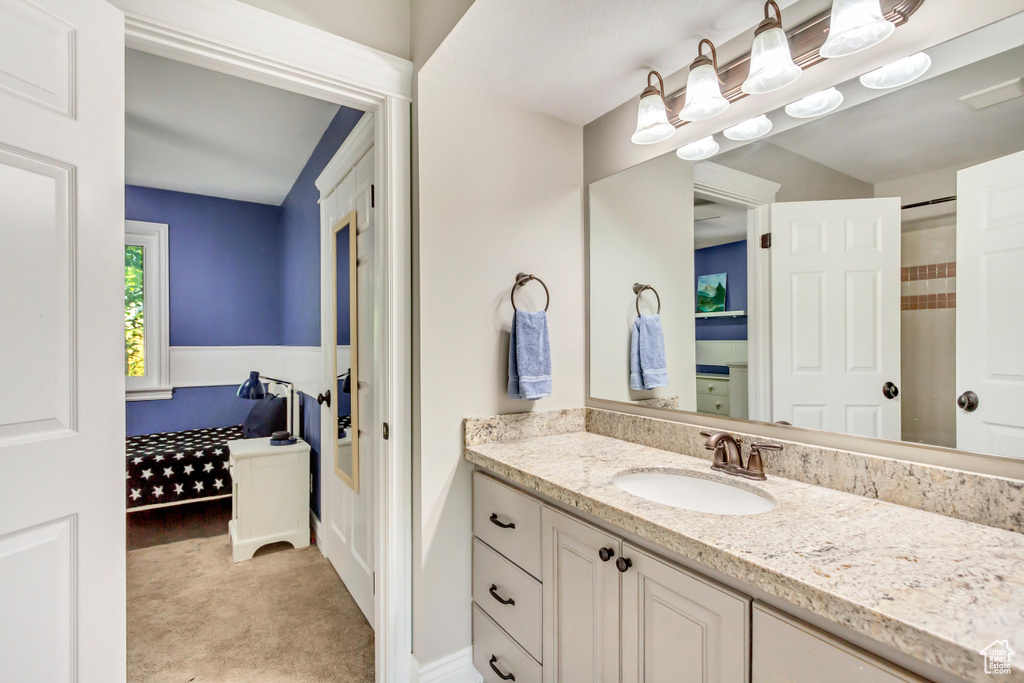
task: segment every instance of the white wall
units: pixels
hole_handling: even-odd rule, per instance
[[[865,198],[875,197],[874,186],[766,141],[760,141],[738,148],[713,159],[715,163],[778,183],[782,186],[775,197],[777,202]]]
[[[334,34],[405,59],[410,59],[410,0],[308,0],[240,0],[245,3]]]
[[[657,397],[679,397],[679,409],[696,410],[693,211],[693,164],[668,154],[592,184],[589,189],[589,280],[591,344],[590,353],[590,392],[593,397],[619,401],[634,401]],[[669,385],[652,391],[634,391],[629,389],[629,356],[631,332],[636,315],[636,298],[631,287],[637,282],[653,285],[661,297],[661,315],[665,337]],[[641,313],[652,313],[657,299],[649,292],[644,292]]]
[[[471,467],[463,458],[462,419],[471,416],[583,406],[584,400],[584,324],[582,128],[544,115],[511,107],[448,82],[438,75],[420,73],[418,85],[418,208],[415,336],[418,358],[415,385],[418,442],[414,458],[414,655],[425,665],[471,644]],[[512,312],[508,294],[518,271],[533,272],[545,281],[551,292],[549,319],[553,375],[553,396],[536,402],[514,401],[506,397],[508,336]],[[543,290],[534,283],[522,290],[516,301],[533,310],[543,306]]]

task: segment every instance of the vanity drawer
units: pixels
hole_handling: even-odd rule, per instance
[[[473,611],[473,662],[475,667],[482,676],[484,683],[503,683],[507,680],[512,680],[509,675],[514,676],[515,683],[542,683],[542,668],[524,649],[517,644],[479,607],[474,604]]]
[[[474,472],[473,530],[476,536],[534,577],[539,577],[541,568],[540,547],[540,525],[541,505],[539,501],[479,472]]]
[[[729,396],[712,395],[703,393],[697,393],[697,408],[698,412],[724,415],[729,416]]]
[[[752,655],[752,683],[816,683],[827,680],[831,683],[926,683],[923,679],[836,639],[812,627],[764,605],[755,603],[753,610]]]
[[[542,584],[514,565],[478,539],[474,539],[473,572],[473,600],[538,661],[542,658]]]
[[[696,386],[698,394],[729,396],[729,381],[728,376],[716,377],[710,377],[706,375],[698,375],[696,378]]]

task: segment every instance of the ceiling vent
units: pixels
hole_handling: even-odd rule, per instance
[[[961,101],[976,110],[980,110],[1017,98],[1024,96],[1024,79],[1019,77],[1010,81],[997,85],[960,97]]]

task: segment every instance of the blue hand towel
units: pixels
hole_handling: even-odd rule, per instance
[[[515,311],[510,337],[508,370],[508,397],[516,399],[534,400],[550,396],[552,384],[550,348],[545,311]]]
[[[659,315],[641,315],[636,318],[632,331],[630,361],[630,388],[634,390],[647,390],[668,385],[667,368],[662,324]]]

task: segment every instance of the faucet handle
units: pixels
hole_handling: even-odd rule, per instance
[[[765,480],[766,476],[764,472],[761,454],[764,450],[781,451],[783,446],[777,444],[767,443],[752,443],[747,465],[746,472],[748,477],[760,480]]]

